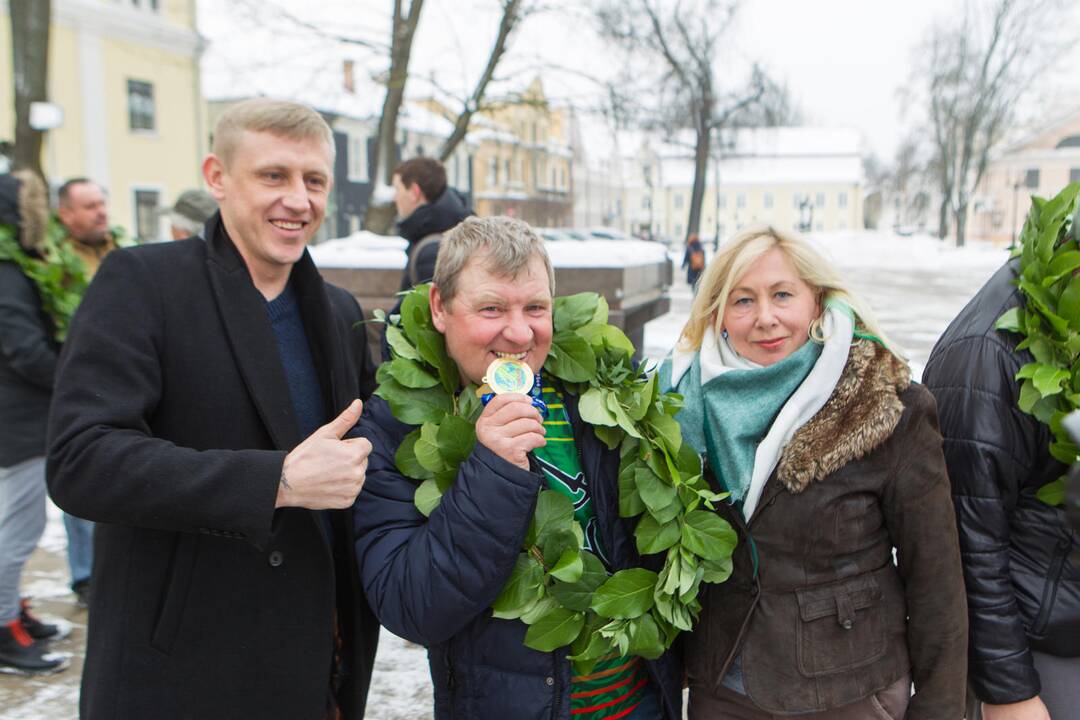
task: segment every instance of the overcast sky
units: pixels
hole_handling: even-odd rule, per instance
[[[896,90],[908,79],[915,46],[935,19],[958,13],[962,0],[814,0],[745,0],[717,72],[723,83],[728,65],[760,61],[773,77],[786,81],[808,123],[852,127],[861,131],[868,149],[889,160],[911,117],[904,118]],[[391,0],[325,0],[316,6],[301,0],[200,0],[200,30],[211,44],[204,58],[204,86],[208,97],[260,93],[287,95],[337,92],[342,57],[353,57],[359,68],[369,110],[374,114],[382,102],[382,90],[368,79],[387,66],[386,55],[358,46],[339,46],[282,18],[282,10],[331,32],[383,43],[388,40]],[[581,2],[553,0],[554,10],[528,17],[516,35],[500,74],[507,77],[502,89],[523,88],[538,71],[545,75],[545,89],[550,97],[584,106],[596,104],[596,86],[573,73],[540,70],[551,65],[574,69],[602,78],[612,74],[617,55],[597,39]],[[439,86],[462,95],[475,83],[497,30],[497,0],[426,0],[413,52],[409,93],[424,92],[424,78],[434,77]],[[1070,55],[1063,57],[1052,82],[1042,83],[1026,115],[1048,119],[1080,104],[1080,3],[1072,3],[1057,25],[1078,39]],[[976,6],[990,4],[989,0],[972,0]]]

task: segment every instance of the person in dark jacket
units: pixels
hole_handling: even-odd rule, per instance
[[[418,284],[428,282],[433,278],[440,237],[472,213],[463,196],[448,184],[444,166],[436,158],[416,157],[401,163],[394,171],[392,179],[395,192],[394,201],[399,218],[398,227],[399,234],[408,241],[407,261],[400,289],[406,290]]]
[[[0,669],[7,672],[38,673],[59,671],[66,666],[65,658],[47,655],[45,640],[58,634],[57,626],[37,621],[20,595],[20,578],[26,561],[38,544],[46,523],[45,445],[46,422],[59,348],[52,319],[45,311],[40,290],[18,263],[17,257],[30,262],[41,260],[39,249],[45,231],[46,211],[46,191],[40,179],[29,171],[0,175],[0,233],[0,294],[0,480]]]
[[[1015,283],[1020,260],[1013,260],[998,270],[949,326],[931,353],[922,379],[937,398],[960,535],[970,621],[968,675],[971,690],[986,720],[1025,718],[1080,718],[1080,568],[1067,558],[1080,548],[1080,536],[1068,524],[1064,508],[1049,506],[1036,497],[1037,490],[1067,470],[1050,456],[1051,429],[1017,407],[1020,383],[1014,378],[1021,366],[1034,360],[1029,351],[1015,349],[1019,338],[994,326],[1004,311],[1024,305]]]
[[[364,481],[369,442],[341,439],[360,417],[360,401],[374,389],[360,307],[349,294],[323,282],[305,248],[324,216],[334,166],[332,132],[318,113],[293,103],[261,99],[237,104],[221,116],[214,133],[214,152],[204,161],[204,178],[221,207],[205,226],[203,237],[115,251],[106,258],[82,301],[60,359],[49,427],[48,483],[57,505],[96,522],[95,582],[80,705],[83,720],[134,718],[275,718],[286,719],[362,718],[378,632],[359,586],[347,513]]]
[[[697,234],[690,234],[686,244],[682,266],[687,272],[686,278],[688,284],[696,295],[697,289],[697,282],[699,278],[704,270],[706,264],[704,247]]]
[[[413,505],[417,484],[396,469],[395,452],[413,427],[398,422],[382,398],[371,399],[360,428],[373,445],[367,483],[354,509],[358,559],[366,595],[380,621],[396,635],[427,646],[435,694],[435,717],[477,720],[560,720],[609,717],[681,719],[681,667],[671,651],[654,662],[631,657],[609,658],[589,676],[573,676],[565,647],[546,654],[524,646],[525,623],[493,618],[491,606],[513,571],[542,486],[576,496],[576,506],[592,508],[593,518],[578,517],[585,527],[594,521],[598,555],[607,558],[609,572],[640,565],[630,530],[618,517],[618,452],[608,451],[578,414],[574,395],[561,393],[565,406],[555,400],[555,385],[545,391],[552,414],[545,425],[527,395],[497,394],[476,422],[477,444],[438,506],[427,518]],[[553,273],[541,240],[521,221],[498,217],[466,220],[443,239],[430,295],[433,324],[445,337],[447,351],[460,370],[462,383],[480,383],[490,363],[498,357],[515,357],[540,372],[551,346]]]
[[[661,369],[660,385],[684,395],[684,407],[676,417],[686,441],[703,455],[718,490],[732,493],[718,510],[740,534],[730,581],[706,588],[700,619],[686,642],[690,719],[735,718],[758,720],[792,716],[808,720],[959,720],[963,714],[966,622],[957,535],[932,395],[911,380],[907,365],[892,349],[870,314],[825,259],[804,240],[767,227],[745,231],[722,248],[706,269],[679,347]]]

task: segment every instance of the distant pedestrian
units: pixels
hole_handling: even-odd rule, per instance
[[[704,247],[697,234],[691,234],[687,241],[682,266],[687,272],[687,282],[696,294],[696,287],[697,281],[705,268],[706,260]]]
[[[172,207],[166,208],[164,212],[168,217],[170,224],[170,231],[172,240],[180,240],[190,237],[201,236],[206,222],[217,211],[218,207],[216,200],[208,193],[201,190],[193,189],[182,192]]]
[[[64,659],[47,656],[44,641],[59,634],[57,627],[40,622],[29,611],[19,592],[22,569],[39,541],[46,524],[45,450],[47,418],[59,348],[54,321],[45,310],[44,293],[35,276],[43,282],[50,269],[41,252],[46,220],[46,192],[38,176],[26,171],[0,176],[0,429],[0,621],[0,670],[33,673],[54,672],[67,666]]]

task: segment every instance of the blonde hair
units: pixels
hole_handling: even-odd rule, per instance
[[[440,241],[433,281],[444,303],[449,306],[458,291],[457,282],[462,270],[471,258],[480,256],[489,272],[499,277],[514,278],[536,255],[541,258],[546,272],[552,297],[555,292],[554,272],[543,242],[525,222],[505,216],[483,217],[470,216],[446,233]]]
[[[901,360],[906,360],[901,349],[887,338],[869,307],[852,291],[835,266],[810,243],[800,236],[782,232],[770,226],[749,228],[724,244],[706,268],[699,282],[697,294],[692,304],[689,318],[680,335],[680,347],[691,351],[700,349],[706,329],[712,324],[714,329],[719,327],[728,298],[734,285],[747,271],[752,264],[773,248],[779,248],[793,264],[799,276],[817,294],[822,310],[832,301],[842,302],[851,308],[856,317],[856,333],[876,339]],[[825,342],[820,317],[810,324],[809,337],[818,342]]]
[[[244,132],[267,132],[277,136],[294,140],[315,140],[324,142],[329,150],[332,166],[335,153],[335,148],[332,131],[321,115],[309,107],[293,102],[263,98],[257,98],[238,103],[227,109],[219,118],[214,131],[212,151],[227,167]]]

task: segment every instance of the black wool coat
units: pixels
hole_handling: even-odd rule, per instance
[[[312,719],[326,717],[331,685],[345,718],[362,718],[379,629],[359,587],[347,512],[330,512],[333,533],[326,533],[316,514],[301,508],[274,509],[284,456],[302,440],[264,301],[217,214],[206,225],[207,242],[197,239],[119,250],[107,256],[82,302],[61,356],[49,425],[48,481],[52,497],[65,511],[97,522],[88,644],[80,704],[82,718],[251,718]],[[324,284],[306,251],[293,269],[292,278],[322,389],[327,421],[374,387],[360,307],[344,290]],[[335,609],[339,646],[334,664]]]

